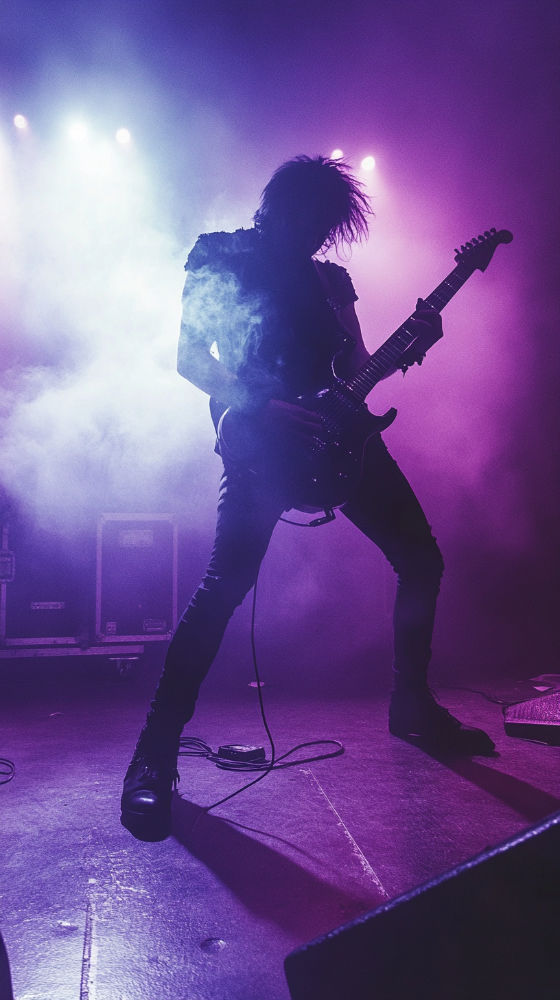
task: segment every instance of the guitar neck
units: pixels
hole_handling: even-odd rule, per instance
[[[346,381],[348,386],[363,401],[375,385],[405,361],[404,356],[418,338],[418,334],[413,332],[410,323],[410,316],[370,357],[357,373]],[[428,307],[438,312],[444,308],[472,274],[474,269],[465,263],[459,263],[446,277],[424,300]]]

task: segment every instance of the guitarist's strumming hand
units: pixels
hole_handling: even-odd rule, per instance
[[[268,432],[275,437],[281,438],[287,441],[308,440],[313,438],[321,428],[321,417],[316,413],[298,405],[272,398],[261,411],[259,417],[263,422]]]

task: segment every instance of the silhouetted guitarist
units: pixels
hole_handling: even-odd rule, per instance
[[[122,823],[141,839],[161,839],[169,833],[171,794],[176,775],[179,738],[185,723],[192,717],[199,688],[217,652],[228,621],[253,584],[278,519],[291,506],[315,508],[314,497],[301,499],[290,473],[291,461],[304,472],[307,456],[322,458],[327,452],[353,452],[347,430],[341,447],[334,424],[355,406],[356,420],[364,418],[363,397],[368,390],[364,374],[371,359],[364,345],[354,306],[357,297],[346,269],[313,256],[321,250],[351,244],[367,236],[370,205],[361,186],[343,162],[301,156],[282,165],[267,184],[251,230],[201,235],[188,257],[178,358],[179,373],[209,395],[224,467],[219,496],[216,535],[208,570],[182,617],[168,649],[163,672],[123,785]],[[495,746],[483,731],[465,727],[433,698],[427,679],[436,604],[443,566],[442,557],[417,498],[378,434],[381,424],[365,435],[352,461],[360,469],[355,481],[345,472],[335,474],[336,483],[349,479],[350,491],[340,511],[385,554],[397,576],[394,628],[393,688],[388,727],[394,736],[414,740],[437,754],[460,755],[491,754]],[[420,303],[395,342],[388,341],[376,364],[375,378],[417,360],[442,334],[438,308]],[[330,385],[334,400],[327,416],[321,409],[321,391]],[[332,360],[340,382],[333,383]]]

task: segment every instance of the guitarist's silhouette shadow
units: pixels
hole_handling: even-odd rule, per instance
[[[373,884],[362,894],[349,892],[319,877],[281,852],[251,836],[250,832],[284,843],[293,851],[295,846],[266,831],[254,831],[212,815],[176,794],[173,803],[173,835],[193,856],[201,861],[257,917],[271,921],[300,941],[324,932],[377,906],[387,900]]]

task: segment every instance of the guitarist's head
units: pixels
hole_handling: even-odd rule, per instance
[[[299,156],[278,167],[262,193],[260,206],[254,217],[255,226],[260,233],[278,252],[293,256],[309,256],[333,246],[349,248],[352,244],[367,237],[369,217],[372,213],[371,205],[362,185],[351,173],[347,163],[322,157]]]

